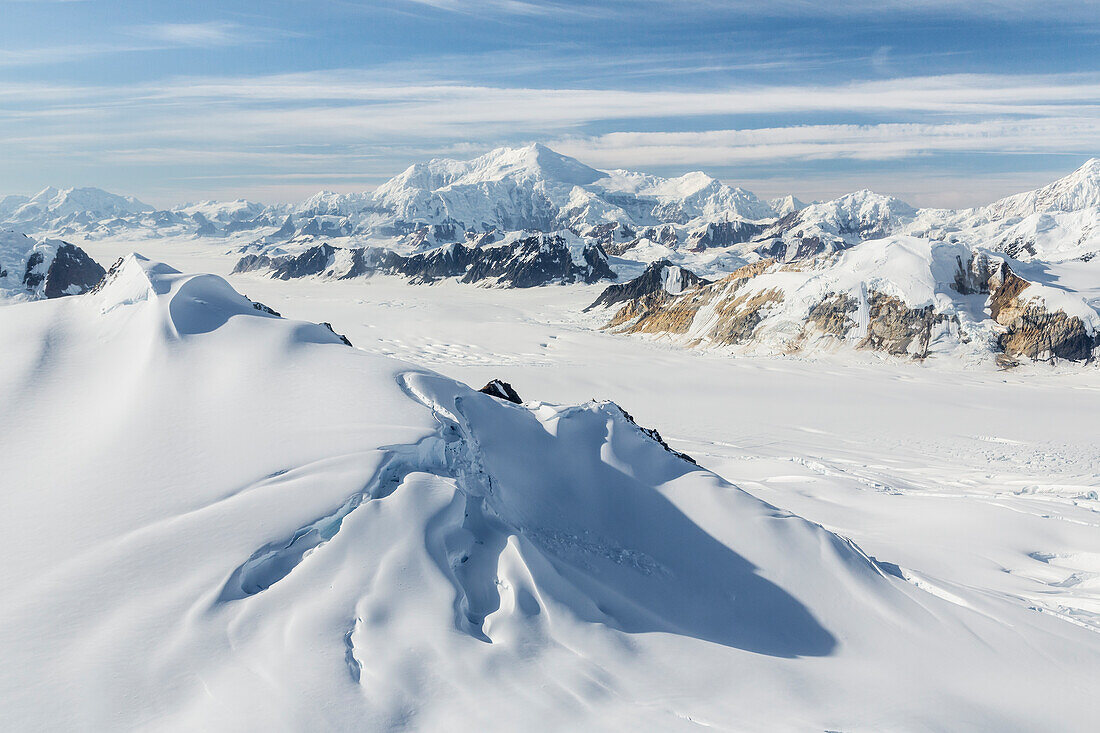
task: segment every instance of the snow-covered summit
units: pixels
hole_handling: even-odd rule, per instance
[[[633,227],[737,218],[766,219],[775,215],[770,206],[743,189],[731,187],[703,173],[695,171],[673,179],[620,170],[602,172],[540,144],[516,148],[500,148],[468,161],[437,158],[413,165],[381,186],[370,195],[324,195],[297,211],[351,217],[351,228],[364,234],[390,232],[409,225],[448,225],[462,231],[536,229],[547,232],[565,228],[576,230],[611,222]]]
[[[768,201],[769,206],[773,209],[778,216],[782,217],[805,208],[807,205],[792,195],[788,195],[783,197],[772,199]]]
[[[152,207],[131,196],[123,196],[92,187],[59,189],[52,187],[47,187],[13,210],[9,216],[11,220],[17,222],[22,221],[33,222],[45,218],[58,219],[69,216],[77,216],[105,218],[111,216],[125,216],[154,211]]]
[[[926,210],[921,212],[909,231],[923,236],[955,238],[1020,259],[1059,262],[1091,259],[1100,254],[1100,158],[1092,158],[1071,174],[1041,188],[1007,197],[984,207],[957,211],[945,210]]]
[[[985,207],[981,212],[991,219],[1003,219],[1013,217],[1025,217],[1035,213],[1058,212],[1073,212],[1100,207],[1100,158],[1092,158],[1071,174],[1039,189],[1007,197]]]
[[[155,209],[132,196],[123,196],[92,187],[59,189],[54,187],[48,187],[31,196],[7,196],[0,203],[0,225],[15,228],[35,235],[50,234],[63,236],[76,232],[90,232],[102,227],[120,224],[125,227],[150,215]]]
[[[918,209],[894,197],[863,189],[829,201],[811,204],[787,214],[759,236],[757,250],[762,254],[784,260],[799,259],[821,253],[835,252],[863,241],[880,238],[899,231],[917,216]]]

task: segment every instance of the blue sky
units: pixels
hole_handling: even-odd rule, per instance
[[[830,4],[805,0],[612,0],[608,2],[509,0],[358,0],[175,2],[116,0],[0,0],[0,193],[31,193],[47,185],[95,185],[164,205],[203,198],[298,199],[320,189],[368,190],[413,162],[436,156],[470,157],[496,146],[539,141],[600,168],[624,167],[671,175],[700,169],[768,197],[791,192],[803,199],[826,198],[866,186],[923,205],[973,205],[1047,182],[1100,154],[1100,3],[1005,0],[834,0]]]

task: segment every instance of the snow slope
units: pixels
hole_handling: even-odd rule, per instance
[[[0,604],[0,722],[5,728],[332,729],[513,729],[537,721],[538,728],[783,729],[1036,729],[1056,719],[1062,729],[1086,729],[1098,712],[1088,684],[1100,653],[1096,633],[993,593],[931,581],[883,556],[876,562],[845,538],[764,502],[666,450],[613,403],[511,405],[410,364],[346,347],[327,328],[271,316],[214,275],[183,275],[167,266],[131,256],[92,295],[0,308],[0,341],[11,348],[0,368],[0,439],[8,455],[0,501],[9,520]]]

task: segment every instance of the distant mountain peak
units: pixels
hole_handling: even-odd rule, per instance
[[[536,143],[522,147],[504,147],[495,149],[468,162],[468,172],[454,183],[477,182],[484,180],[498,180],[508,177],[526,178],[534,177],[557,183],[583,186],[602,178],[605,174],[584,164],[577,160],[559,153],[540,143]]]
[[[768,203],[776,213],[780,217],[799,211],[806,208],[807,204],[798,199],[792,195],[789,194],[785,196],[769,200]]]
[[[1036,190],[1007,197],[988,206],[983,210],[990,219],[1000,219],[1014,217],[1024,217],[1035,213],[1052,212],[1070,212],[1100,206],[1100,158],[1093,157],[1068,175]]]

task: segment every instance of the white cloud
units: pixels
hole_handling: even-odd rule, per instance
[[[946,153],[1023,153],[1090,154],[1100,150],[1100,119],[1093,117],[1052,116],[1029,120],[995,119],[972,123],[923,124],[889,123],[870,125],[816,125],[696,132],[617,133],[556,141],[553,145],[561,151],[581,158],[595,165],[629,165],[638,166],[699,165],[728,166],[746,163],[841,159],[866,160],[890,160]]]
[[[775,168],[817,160],[892,161],[967,153],[1096,155],[1100,150],[1100,74],[1054,75],[959,75],[849,82],[840,84],[757,86],[711,91],[548,89],[479,86],[445,83],[392,84],[375,74],[344,70],[283,75],[181,79],[141,85],[83,87],[0,83],[0,96],[15,102],[0,110],[0,158],[26,169],[67,161],[110,170],[158,170],[160,176],[299,176],[323,171],[360,180],[383,180],[414,159],[458,150],[473,154],[495,145],[539,139],[598,167],[658,168],[670,172],[690,169]],[[846,119],[874,120],[865,124],[819,124],[806,121],[841,115]]]
[[[203,47],[232,45],[254,41],[255,37],[246,29],[235,23],[219,21],[196,23],[158,23],[132,27],[131,31],[134,35],[170,46],[196,46]]]
[[[474,14],[527,15],[573,12],[605,17],[660,12],[701,15],[776,17],[861,17],[906,14],[937,14],[952,17],[990,17],[1002,20],[1018,20],[1024,18],[1048,19],[1060,17],[1077,17],[1096,24],[1096,0],[1047,0],[1043,3],[1032,0],[832,0],[826,3],[819,0],[603,0],[599,2],[573,2],[545,0],[401,0],[405,5],[428,7],[446,11]]]
[[[250,29],[230,22],[206,22],[202,23],[164,23],[134,26],[123,30],[127,37],[119,40],[21,48],[0,48],[0,68],[26,67],[70,62],[94,57],[185,48],[209,48],[259,43],[274,37],[289,34],[263,29]]]

